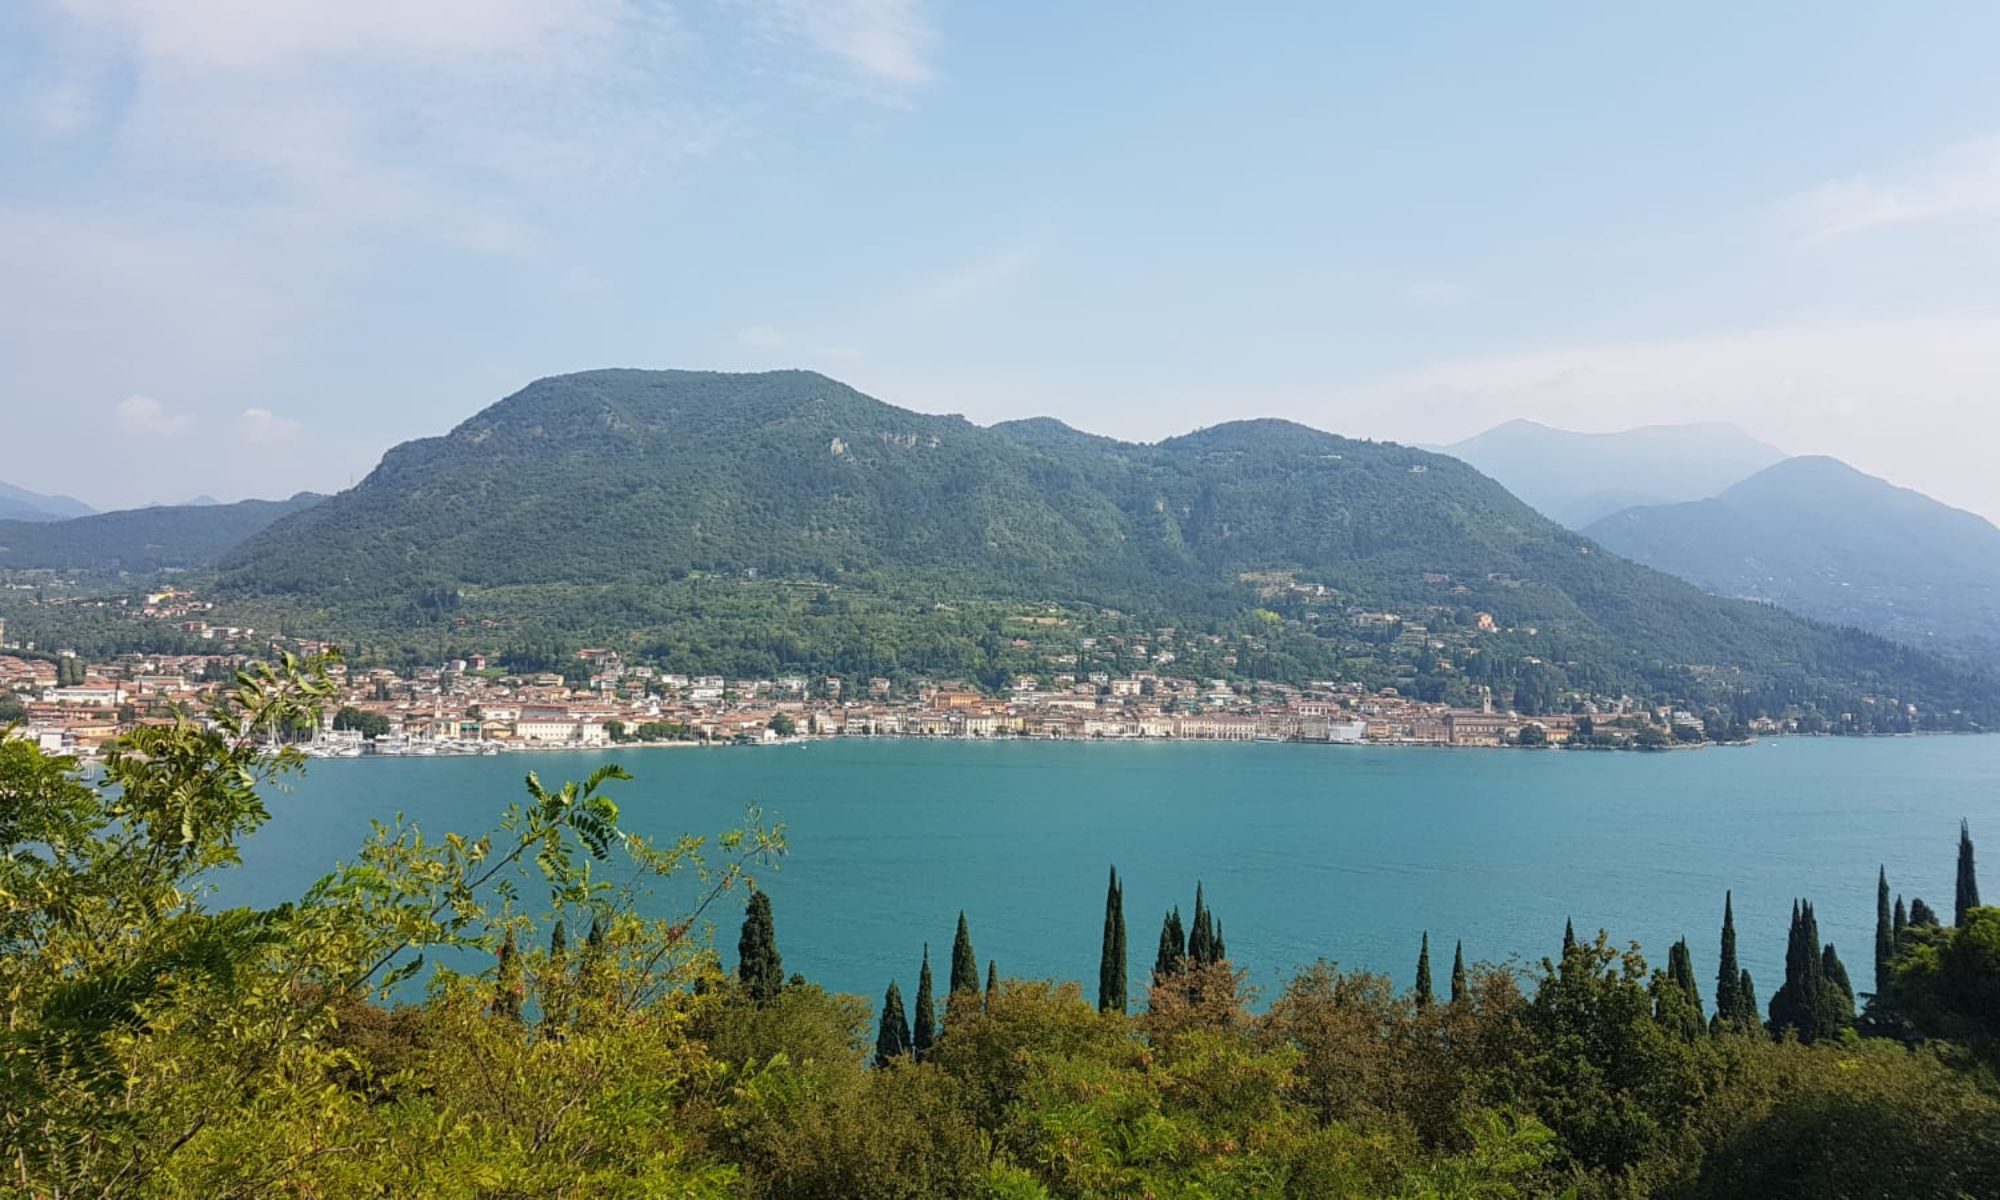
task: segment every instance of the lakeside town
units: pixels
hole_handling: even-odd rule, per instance
[[[1496,707],[1490,696],[1477,708],[1454,707],[1333,681],[1297,687],[1274,683],[1179,678],[1152,671],[1016,678],[996,695],[959,680],[849,680],[791,674],[760,680],[684,674],[624,662],[616,650],[580,649],[574,671],[509,674],[476,655],[407,673],[334,664],[328,670],[339,691],[317,730],[296,732],[309,754],[320,757],[398,756],[595,748],[632,743],[757,744],[812,737],[1032,738],[1074,740],[1166,740],[1485,747],[1591,746],[1657,748],[1722,740],[1697,714],[1621,701],[1609,706],[1585,702],[1585,712],[1527,716]],[[0,701],[9,704],[13,734],[32,739],[47,751],[89,757],[124,730],[198,711],[254,657],[246,654],[124,654],[102,662],[0,649]],[[1790,732],[1779,722],[1759,721],[1736,735]],[[304,654],[326,648],[301,642]]]

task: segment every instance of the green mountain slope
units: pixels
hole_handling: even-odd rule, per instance
[[[1730,425],[1715,423],[1652,426],[1611,433],[1582,433],[1557,429],[1526,420],[1514,420],[1440,451],[1472,464],[1558,523],[1576,530],[1625,508],[1705,499],[1782,459],[1784,453]]]
[[[1717,594],[1761,599],[1819,619],[1858,626],[1916,645],[1970,657],[1989,666],[2000,665],[2000,529],[1979,517],[1862,473],[1832,458],[1808,457],[1784,461],[1704,502],[1627,510],[1592,525],[1586,532],[1612,550],[1688,580]]]
[[[324,499],[309,492],[281,501],[250,500],[228,505],[159,506],[52,521],[0,520],[0,570],[44,568],[93,572],[123,571],[140,572],[213,566],[226,552],[279,519]]]
[[[960,418],[907,412],[806,371],[749,375],[616,370],[543,379],[440,436],[395,447],[360,486],[278,523],[233,551],[223,562],[222,595],[287,600],[326,623],[394,597],[491,599],[585,588],[561,609],[595,608],[603,627],[610,588],[658,625],[682,628],[709,618],[658,602],[690,576],[810,580],[858,596],[899,596],[903,616],[914,599],[1106,606],[1176,623],[1226,621],[1264,605],[1278,606],[1294,661],[1312,661],[1313,646],[1344,653],[1359,611],[1392,611],[1415,623],[1467,624],[1482,612],[1515,634],[1478,665],[1498,685],[1541,656],[1564,665],[1569,679],[1605,694],[1705,680],[1717,688],[1780,688],[1923,694],[1933,705],[1988,703],[1991,687],[1865,635],[1820,627],[1765,606],[1725,601],[1612,555],[1543,517],[1461,461],[1401,446],[1350,440],[1281,421],[1234,422],[1149,446],[1090,436],[1045,419],[982,429]]]

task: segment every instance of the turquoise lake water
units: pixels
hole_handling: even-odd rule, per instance
[[[1871,987],[1875,868],[1886,863],[1892,888],[1949,913],[1959,817],[1987,844],[1987,891],[2000,888],[2000,737],[1801,740],[1665,754],[1466,751],[1269,744],[1123,744],[840,740],[799,746],[316,762],[290,792],[269,797],[274,816],[222,888],[225,900],[266,904],[294,896],[362,841],[370,820],[405,813],[431,835],[485,830],[531,768],[550,784],[616,759],[637,777],[616,787],[629,829],[663,837],[728,828],[754,802],[787,827],[792,853],[762,880],[772,894],[783,965],[833,989],[877,996],[892,976],[910,991],[926,939],[942,977],[958,910],[966,909],[981,962],[994,957],[1005,975],[1077,979],[1094,991],[1106,870],[1114,862],[1124,876],[1134,985],[1150,966],[1162,912],[1177,903],[1188,916],[1198,878],[1224,927],[1231,955],[1267,993],[1292,969],[1320,957],[1412,980],[1420,933],[1429,930],[1440,979],[1460,937],[1470,960],[1535,962],[1558,948],[1564,921],[1640,943],[1657,966],[1674,938],[1688,936],[1701,978],[1712,980],[1724,891],[1733,887],[1741,955],[1766,1001],[1779,982],[1791,898],[1809,896],[1860,990]],[[716,941],[732,964],[739,909],[718,914]]]

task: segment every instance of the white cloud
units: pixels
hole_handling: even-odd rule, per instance
[[[1826,240],[1893,226],[1958,217],[2000,217],[2000,135],[1963,142],[1899,172],[1858,175],[1828,183],[1792,200],[1791,205],[1805,229],[1808,240]]]
[[[1469,286],[1457,282],[1438,280],[1417,280],[1404,285],[1401,295],[1405,301],[1415,305],[1427,307],[1446,307],[1461,304],[1469,298],[1471,293]]]
[[[114,408],[114,420],[119,431],[128,436],[144,438],[168,438],[181,436],[189,431],[193,423],[192,416],[182,413],[174,413],[158,400],[150,396],[134,394],[119,402]]]
[[[930,59],[937,39],[919,0],[750,0],[761,8],[763,21],[774,32],[801,39],[819,51],[837,59],[867,79],[893,89],[909,89],[931,82],[936,73]],[[893,90],[877,98],[892,99],[899,93]]]
[[[302,430],[301,424],[294,420],[278,416],[267,408],[254,406],[244,410],[239,419],[239,430],[245,440],[255,444],[269,445],[289,442],[297,438]]]
[[[953,267],[906,290],[902,297],[902,306],[927,313],[958,308],[1006,291],[1030,273],[1039,260],[1039,252],[1031,245],[1018,244],[999,248]]]

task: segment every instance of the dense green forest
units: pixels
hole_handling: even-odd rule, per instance
[[[1684,943],[1658,969],[1605,934],[1574,936],[1528,972],[1444,960],[1425,937],[1413,991],[1323,962],[1299,972],[1258,1012],[1228,954],[1223,918],[1198,890],[1190,919],[1168,913],[1156,947],[1129,944],[1121,880],[1112,875],[1101,914],[1104,956],[1094,997],[1074,984],[1007,977],[973,949],[977,914],[962,915],[936,978],[925,954],[911,1005],[892,982],[881,1004],[829,993],[784,968],[784,916],[755,882],[786,844],[757,814],[723,835],[656,845],[620,830],[615,766],[557,788],[537,781],[483,833],[384,824],[345,866],[275,909],[213,909],[205,888],[268,815],[258,795],[301,762],[261,749],[260,729],[306,717],[331,694],[320,672],[288,661],[245,675],[207,726],[189,722],[134,731],[91,779],[19,739],[0,743],[0,1187],[27,1196],[182,1197],[1156,1197],[1986,1197],[2000,1193],[2000,910],[1981,906],[1970,830],[1962,828],[1952,920],[1879,879],[1872,981],[1820,942],[1811,903],[1795,905],[1785,971],[1764,1007],[1735,961],[1733,914],[1725,904],[1715,988],[1695,979]],[[707,930],[740,917],[734,969],[726,971]],[[683,897],[667,918],[642,918],[648,886]]]
[[[281,518],[319,502],[325,497],[303,492],[283,501],[247,500],[230,504],[161,506],[81,516],[66,520],[0,520],[0,571],[42,569],[95,574],[149,574],[165,570],[187,570],[213,566],[224,554]]]
[[[1346,439],[1277,420],[1238,421],[1147,446],[1116,442],[1041,419],[988,428],[892,407],[809,371],[749,375],[611,370],[543,379],[440,436],[396,446],[358,487],[276,524],[226,556],[219,594],[285,629],[367,643],[446,619],[467,627],[625,635],[624,645],[677,638],[728,655],[743,636],[681,587],[703,577],[718,604],[729,586],[761,579],[835,590],[837,601],[871,614],[973,604],[1049,604],[1084,612],[1116,611],[1175,628],[1228,626],[1259,608],[1283,617],[1285,660],[1353,658],[1353,612],[1390,611],[1414,626],[1487,614],[1525,640],[1542,639],[1592,687],[1663,694],[1660,676],[1696,682],[1709,696],[1765,688],[1918,705],[1921,723],[1948,726],[1993,713],[1996,683],[1875,638],[1813,624],[1767,606],[1726,601],[1619,558],[1547,520],[1462,462],[1411,448]],[[868,639],[805,613],[764,633],[795,646],[783,665],[857,655]],[[1530,649],[1496,669],[1510,681],[1522,657],[1548,657]]]
[[[1485,690],[1531,714],[1624,695],[1749,717],[1812,714],[1815,727],[1874,732],[1990,728],[2000,717],[2000,681],[1856,630],[1812,623],[1765,605],[1723,600],[1624,560],[1548,521],[1462,462],[1409,448],[1345,439],[1281,421],[1238,421],[1148,446],[1117,442],[1040,418],[988,427],[888,406],[816,374],[601,371],[542,380],[439,437],[396,446],[358,487],[276,521],[225,552],[217,542],[220,568],[185,579],[215,605],[215,624],[341,643],[357,664],[409,667],[473,653],[512,663],[528,648],[606,646],[671,670],[759,678],[786,671],[855,679],[960,678],[994,688],[1022,674],[1083,673],[1075,653],[1104,669],[1291,683],[1336,679],[1459,704]],[[216,650],[217,642],[136,616],[128,594],[17,567],[0,606],[14,639],[86,653]],[[96,549],[93,563],[154,561],[132,547],[107,557]],[[1173,659],[1121,652],[1142,644]]]

